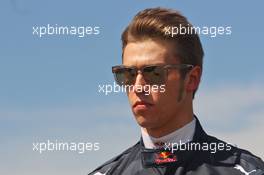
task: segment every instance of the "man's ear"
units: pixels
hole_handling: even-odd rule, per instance
[[[196,88],[197,90],[200,82],[202,71],[201,67],[200,66],[196,66],[194,67],[193,67],[191,71],[187,74],[186,81],[186,90],[190,92],[192,91],[192,92],[196,90]]]

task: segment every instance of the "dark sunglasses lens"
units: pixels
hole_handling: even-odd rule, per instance
[[[160,85],[165,83],[165,69],[164,71],[163,67],[159,66],[147,66],[149,67],[145,67],[143,71],[143,75],[146,82],[151,85]]]
[[[115,79],[118,85],[122,86],[123,85],[129,85],[133,84],[136,76],[136,73],[134,69],[130,68],[121,68],[117,69],[114,73],[115,77]]]

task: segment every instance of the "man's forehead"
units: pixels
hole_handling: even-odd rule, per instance
[[[160,42],[151,40],[147,40],[147,41],[136,42],[128,43],[126,47],[124,49],[123,57],[123,61],[124,65],[135,65],[133,66],[142,65],[156,64],[173,63],[177,63],[180,61],[175,57],[174,50],[170,44],[164,44],[164,42]]]

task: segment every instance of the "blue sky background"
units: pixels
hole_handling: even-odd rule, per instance
[[[232,2],[225,0],[220,2],[204,1],[176,1],[168,0],[146,1],[123,1],[119,0],[107,1],[90,1],[78,0],[74,1],[30,0],[2,0],[0,4],[0,132],[1,174],[19,175],[44,174],[85,174],[110,158],[136,142],[140,136],[139,129],[134,120],[129,108],[125,94],[111,94],[107,96],[98,92],[98,84],[114,83],[110,66],[121,63],[121,49],[120,34],[135,14],[145,8],[161,6],[179,10],[196,26],[232,26],[232,34],[220,36],[213,38],[202,34],[201,38],[205,53],[203,79],[195,103],[195,111],[205,128],[208,132],[251,151],[264,159],[264,151],[260,148],[264,146],[263,136],[259,132],[263,132],[264,98],[263,42],[264,38],[263,7],[263,1]],[[32,151],[32,142],[51,140],[86,142],[100,142],[100,151],[81,154],[70,152],[48,152],[41,154]],[[75,36],[46,36],[39,38],[32,34],[32,26],[47,26],[47,24],[71,26],[100,26],[100,34],[79,38]]]

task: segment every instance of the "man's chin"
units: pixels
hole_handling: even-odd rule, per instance
[[[144,128],[152,128],[154,124],[153,122],[153,118],[150,117],[152,116],[145,116],[139,115],[141,116],[136,116],[136,120],[139,125]]]

